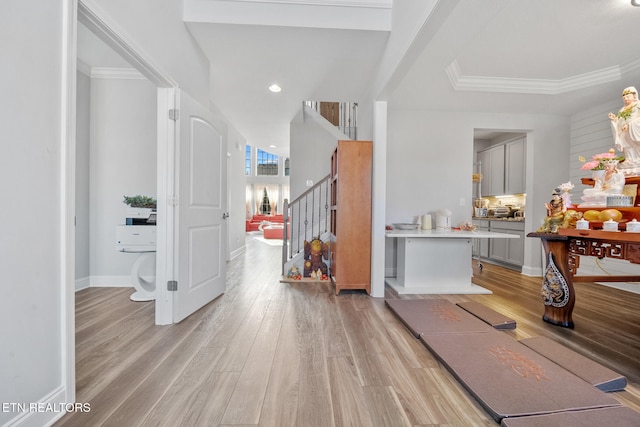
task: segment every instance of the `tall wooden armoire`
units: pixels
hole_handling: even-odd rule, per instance
[[[372,214],[372,141],[340,140],[331,158],[331,192],[330,223],[333,241],[331,247],[331,276],[336,288],[336,294],[345,289],[355,289],[364,290],[370,294],[371,284],[371,236]]]

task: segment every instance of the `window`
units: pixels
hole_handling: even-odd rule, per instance
[[[257,176],[263,176],[267,175],[272,176],[278,176],[278,156],[259,149],[257,151]]]
[[[247,176],[251,176],[251,147],[250,145],[246,145],[246,149],[245,168],[245,175]]]
[[[289,158],[287,157],[284,162],[284,176],[290,176],[289,162]]]
[[[268,215],[271,214],[272,208],[271,203],[266,187],[263,190],[262,196],[259,208],[259,212],[264,215]]]

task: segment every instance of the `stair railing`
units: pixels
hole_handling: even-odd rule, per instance
[[[327,175],[290,203],[286,198],[283,205],[283,221],[285,225],[285,233],[283,237],[282,264],[282,273],[284,276],[286,263],[304,250],[304,241],[310,241],[329,232],[329,208],[330,186],[330,175]]]
[[[327,120],[334,125],[343,133],[353,140],[357,140],[357,115],[358,103],[342,102],[329,102],[305,101],[306,106],[314,110]]]

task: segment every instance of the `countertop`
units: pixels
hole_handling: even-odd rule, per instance
[[[516,222],[525,222],[525,218],[523,217],[509,218],[489,217],[473,217],[472,220],[484,220],[495,221]]]
[[[419,229],[415,230],[401,230],[395,229],[386,231],[386,237],[396,237],[405,238],[409,237],[414,238],[436,238],[453,239],[476,238],[519,238],[518,235],[499,233],[480,230],[468,231],[470,230],[457,230],[447,231],[431,229],[432,230],[423,230]]]

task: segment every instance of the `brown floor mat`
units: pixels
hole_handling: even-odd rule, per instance
[[[520,340],[521,343],[544,356],[583,379],[587,382],[603,391],[607,392],[623,390],[627,384],[627,378],[596,362],[546,337],[539,337],[533,337]]]
[[[531,416],[515,418],[507,418],[503,419],[501,425],[504,427],[539,427],[544,426],[549,427],[553,426],[564,427],[600,427],[604,426],[627,427],[635,427],[640,426],[640,414],[626,407],[616,407],[614,408],[605,408],[581,411],[560,413],[536,416]]]
[[[518,342],[504,333],[497,331],[493,333],[423,334],[420,339],[494,418],[498,422],[504,418],[607,407],[621,405],[615,399],[536,352]]]
[[[414,336],[418,337],[424,333],[449,333],[470,332],[483,333],[496,331],[487,324],[468,312],[458,307],[453,303],[447,300],[441,299],[426,300],[426,299],[403,300],[399,299],[384,300],[387,305],[400,319],[411,332]]]
[[[496,329],[516,329],[516,321],[476,301],[469,301],[467,302],[457,303],[458,306],[476,316]]]

